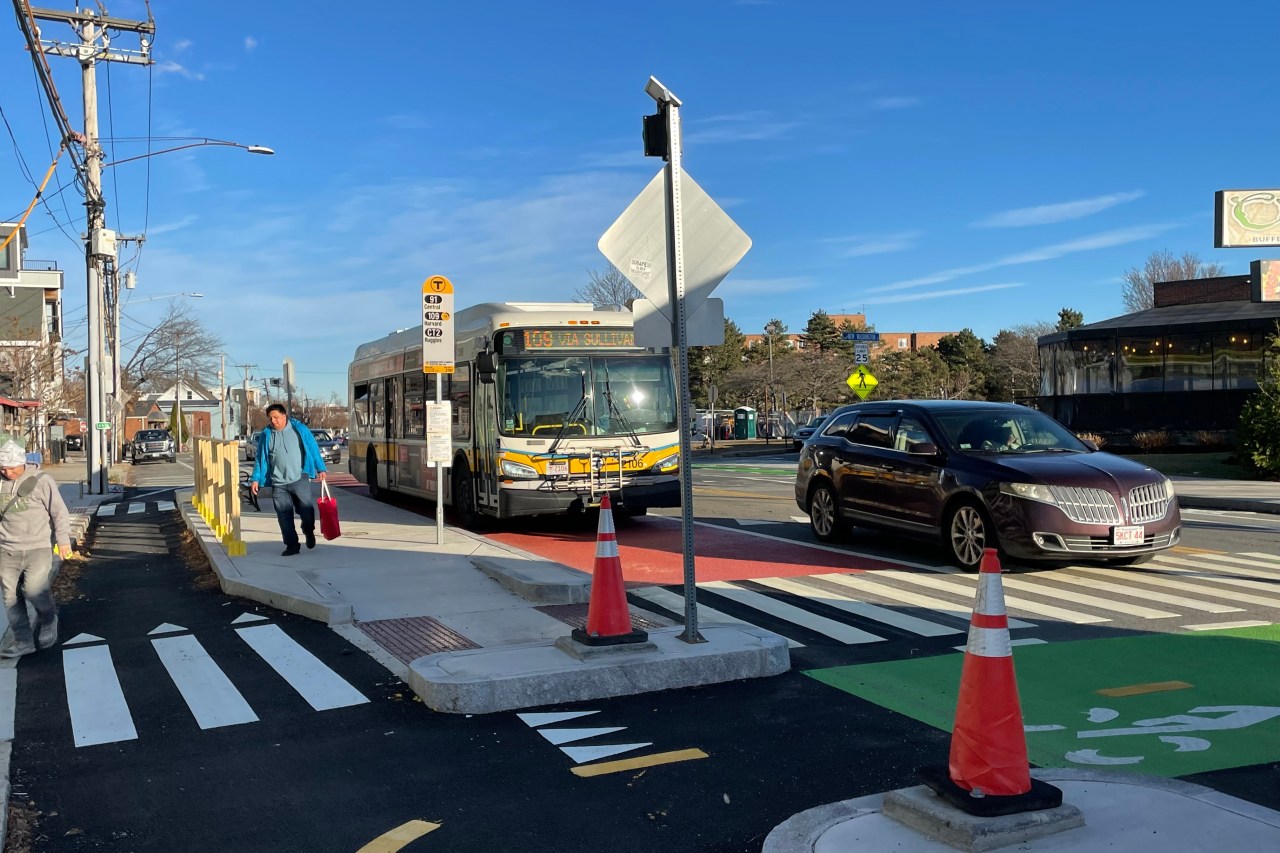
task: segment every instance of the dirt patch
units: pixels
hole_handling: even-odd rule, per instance
[[[8,805],[8,821],[4,849],[8,853],[32,853],[34,843],[44,839],[39,830],[39,821],[44,813],[35,808],[33,802],[21,802],[11,801]]]
[[[71,557],[63,560],[52,582],[52,590],[56,601],[63,602],[82,597],[79,587],[79,582],[88,566],[90,556],[84,551],[74,551]]]
[[[196,589],[221,591],[220,581],[203,549],[191,531],[184,529],[179,535],[178,556],[193,574],[193,585]]]

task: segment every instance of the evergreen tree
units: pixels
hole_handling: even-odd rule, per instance
[[[1059,318],[1055,328],[1058,331],[1065,331],[1077,328],[1084,325],[1084,317],[1082,312],[1065,307],[1059,311]]]
[[[178,403],[175,401],[170,414],[168,425],[169,432],[173,435],[179,448],[187,442],[189,435],[189,431],[185,426],[185,418],[183,418],[184,423],[179,423],[179,416]]]
[[[1249,398],[1242,409],[1237,430],[1237,440],[1239,455],[1247,466],[1270,478],[1280,477],[1280,323],[1277,323],[1277,332],[1269,337],[1264,354],[1264,372],[1258,391]]]
[[[990,370],[989,346],[970,329],[966,328],[959,333],[943,337],[935,348],[952,375],[964,381],[949,383],[949,396],[980,399],[985,395],[987,380]]]
[[[812,314],[805,329],[800,338],[803,347],[806,352],[825,352],[841,351],[841,333],[825,310],[819,309]]]

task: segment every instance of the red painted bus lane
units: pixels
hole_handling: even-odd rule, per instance
[[[790,577],[824,573],[903,568],[901,564],[865,556],[703,523],[695,526],[694,537],[697,581],[727,581],[766,577]],[[618,524],[617,536],[624,579],[630,583],[667,585],[683,583],[683,557],[680,521],[668,518],[652,516],[630,523]],[[596,541],[595,531],[558,529],[489,532],[487,538],[588,573],[593,570]]]

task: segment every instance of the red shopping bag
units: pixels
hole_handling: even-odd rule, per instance
[[[322,536],[326,540],[333,540],[340,537],[341,533],[337,506],[336,501],[330,494],[326,481],[321,481],[321,494],[317,501]]]

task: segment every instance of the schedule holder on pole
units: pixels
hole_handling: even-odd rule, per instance
[[[452,439],[451,434],[451,404],[443,402],[443,375],[455,373],[455,344],[453,324],[454,302],[454,290],[450,280],[442,276],[432,276],[422,284],[422,339],[423,343],[422,364],[423,373],[435,373],[435,404],[427,407],[427,462],[436,464],[436,545],[443,544],[444,510],[443,469],[451,464]]]

